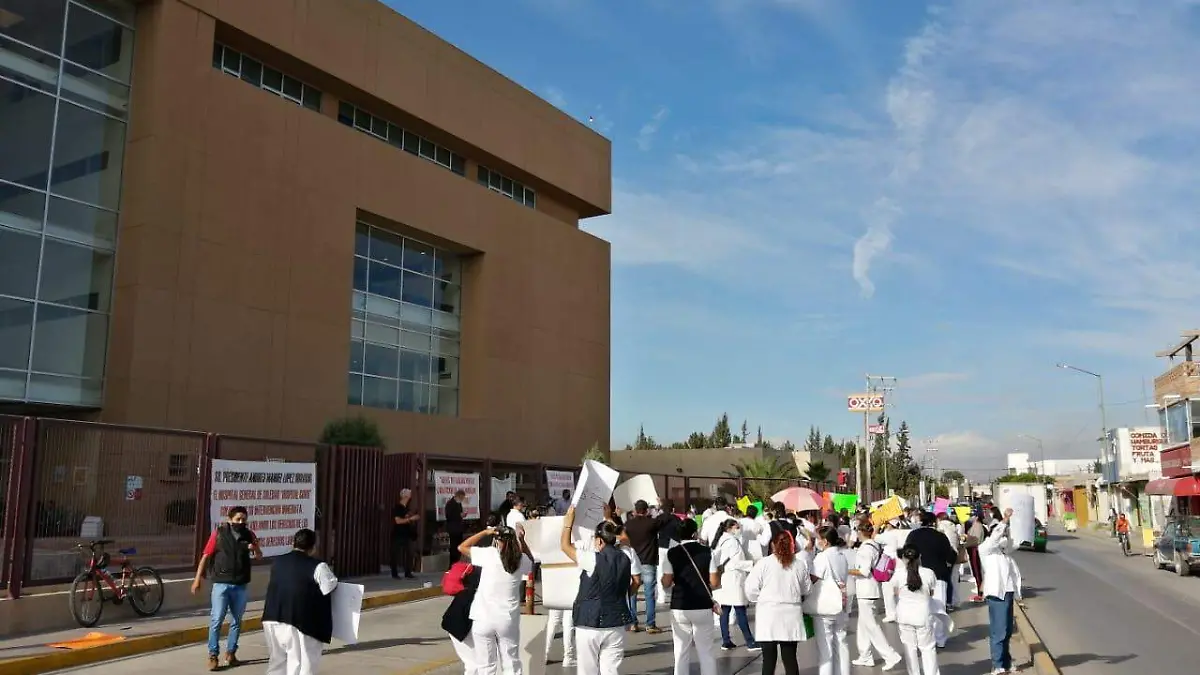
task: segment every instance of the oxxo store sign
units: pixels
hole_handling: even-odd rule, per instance
[[[1190,444],[1186,444],[1181,446],[1163,451],[1161,455],[1161,468],[1163,476],[1169,478],[1175,478],[1191,476],[1193,472],[1191,467],[1192,463],[1192,454]]]

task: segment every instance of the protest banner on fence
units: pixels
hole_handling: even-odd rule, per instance
[[[463,506],[463,519],[471,520],[480,518],[479,500],[480,496],[480,475],[476,473],[462,473],[434,471],[433,476],[435,495],[436,520],[445,521],[445,507],[448,501],[460,490],[464,491],[466,496]]]
[[[564,490],[573,495],[575,484],[575,477],[573,471],[565,471],[551,470],[547,469],[546,474],[548,493],[552,499],[557,499],[561,497]]]
[[[214,527],[225,520],[230,509],[236,505],[247,508],[249,526],[258,538],[263,555],[269,557],[291,552],[295,532],[302,528],[315,529],[316,501],[316,463],[264,462],[214,459],[212,463],[212,482],[210,506],[210,518]]]

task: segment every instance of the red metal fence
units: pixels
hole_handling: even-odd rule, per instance
[[[165,573],[194,569],[213,524],[209,515],[213,459],[304,462],[317,464],[316,524],[321,550],[341,577],[378,574],[389,556],[391,509],[405,487],[412,490],[416,512],[423,514],[418,526],[418,550],[425,555],[443,553],[449,540],[436,517],[435,471],[472,473],[478,475],[481,512],[487,513],[504,496],[493,491],[512,489],[539,505],[551,500],[546,470],[577,472],[579,468],[416,453],[389,454],[378,448],[331,447],[318,444],[64,420],[0,416],[0,535],[0,584],[12,598],[20,597],[23,587],[67,583],[83,568],[77,544],[89,539],[112,538],[122,547],[136,547],[138,563],[155,566]],[[771,494],[788,482],[758,482],[739,478],[654,475],[658,493],[680,507],[690,505],[702,510],[718,494],[730,499],[746,494]],[[811,486],[822,492],[833,487],[823,484]]]

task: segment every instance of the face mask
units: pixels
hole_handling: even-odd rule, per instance
[[[730,531],[731,535],[735,536],[739,536],[741,534],[741,530],[739,529],[734,529]]]
[[[234,531],[240,533],[244,533],[247,529],[247,525],[244,523],[232,523],[231,526]]]

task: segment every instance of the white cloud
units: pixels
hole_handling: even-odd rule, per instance
[[[664,106],[660,106],[656,111],[649,121],[644,124],[639,131],[636,141],[638,148],[643,151],[648,151],[651,147],[655,137],[663,124],[669,115],[669,109]]]

